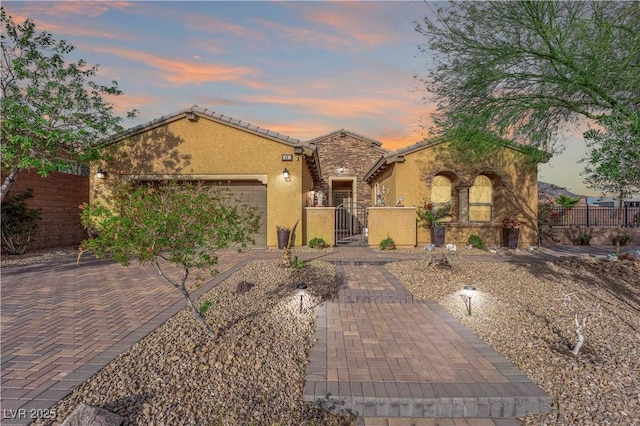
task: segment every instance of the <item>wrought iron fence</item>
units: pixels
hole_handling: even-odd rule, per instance
[[[551,222],[552,226],[584,226],[588,227],[605,226],[617,226],[618,222],[618,207],[609,207],[591,206],[587,205],[585,206],[566,207],[558,206],[550,206],[551,210]],[[622,227],[640,227],[640,207],[630,207],[624,206],[622,212]]]

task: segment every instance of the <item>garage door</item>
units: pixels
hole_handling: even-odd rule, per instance
[[[260,216],[260,228],[258,232],[254,237],[255,243],[254,247],[259,248],[267,248],[267,228],[266,224],[267,218],[267,189],[265,185],[257,181],[230,181],[218,182],[214,181],[212,182],[207,182],[207,185],[219,185],[223,187],[228,188],[231,192],[241,203],[256,207],[257,212]]]

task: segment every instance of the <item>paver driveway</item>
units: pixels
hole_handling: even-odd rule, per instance
[[[186,305],[178,291],[159,279],[156,269],[152,265],[123,267],[112,262],[85,257],[78,267],[73,259],[68,258],[37,265],[3,269],[1,293],[1,396],[2,424],[26,424],[35,417],[47,414],[46,409],[68,394],[73,387],[88,379],[117,356],[176,313]],[[252,254],[229,251],[220,254],[221,273],[215,280],[197,291],[203,293],[249,258]]]

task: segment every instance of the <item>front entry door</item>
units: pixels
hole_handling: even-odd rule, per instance
[[[333,206],[336,207],[344,204],[345,205],[349,205],[351,202],[351,191],[335,191],[334,189],[333,194]]]

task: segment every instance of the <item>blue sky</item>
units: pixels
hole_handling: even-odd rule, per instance
[[[437,7],[437,3],[404,1],[368,2],[208,2],[119,2],[26,2],[4,1],[3,6],[17,22],[31,17],[39,28],[76,45],[73,58],[100,65],[98,78],[105,82],[116,80],[125,94],[110,100],[120,114],[135,108],[140,116],[125,125],[133,126],[193,105],[197,105],[300,139],[310,139],[342,127],[381,141],[386,149],[392,150],[421,141],[429,127],[434,106],[422,100],[426,93],[417,76],[424,75],[434,59],[419,52],[418,46],[426,41],[414,30],[415,24]],[[540,167],[539,178],[579,193],[591,193],[581,182],[579,174],[583,167],[575,162],[584,154],[585,144],[581,139],[568,139],[566,151]]]

